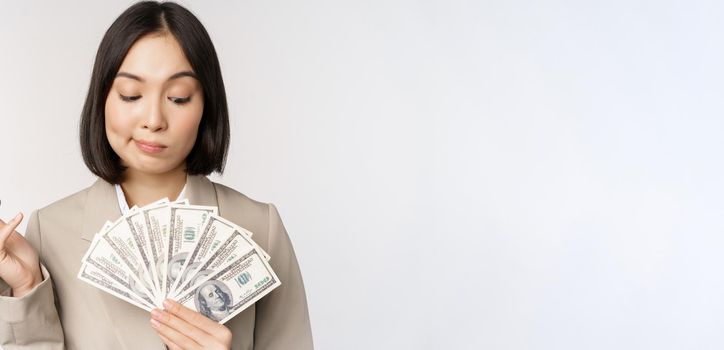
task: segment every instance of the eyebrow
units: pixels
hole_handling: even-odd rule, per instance
[[[190,71],[182,71],[174,74],[170,76],[167,80],[168,81],[176,79],[183,77],[191,77],[197,80],[198,80],[198,78],[194,72]],[[116,74],[116,77],[124,77],[139,81],[140,82],[144,82],[146,81],[142,78],[136,75],[126,72],[121,71]]]

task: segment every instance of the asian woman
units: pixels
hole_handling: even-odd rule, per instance
[[[22,213],[7,223],[0,221],[0,285],[5,293],[0,298],[0,344],[7,349],[170,349],[313,349],[304,285],[293,247],[274,204],[256,201],[229,187],[210,181],[206,176],[214,172],[223,173],[230,136],[226,97],[217,55],[207,31],[191,12],[176,3],[144,1],[135,4],[122,13],[108,29],[99,46],[80,123],[80,144],[85,164],[98,178],[93,185],[32,212],[24,238],[15,229],[22,220]],[[222,216],[254,233],[253,239],[272,257],[270,264],[282,282],[281,286],[223,325],[171,300],[163,301],[164,308],[149,313],[90,286],[75,278],[82,258],[96,231],[107,221],[120,217],[129,207],[146,205],[165,197],[169,199],[187,199],[190,204],[216,206]]]

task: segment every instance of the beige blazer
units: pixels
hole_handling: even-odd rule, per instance
[[[92,186],[33,212],[28,223],[26,237],[39,253],[41,261],[50,275],[32,291],[21,298],[0,297],[0,344],[6,349],[126,349],[133,350],[166,348],[150,325],[150,313],[86,284],[76,278],[82,258],[95,234],[107,220],[114,220],[121,216],[114,186],[99,178]],[[282,285],[225,324],[233,333],[233,349],[314,349],[303,281],[292,245],[275,206],[270,203],[258,202],[226,186],[212,182],[204,176],[188,176],[185,196],[191,204],[217,206],[220,215],[253,232],[253,238],[271,257],[271,265],[281,281]],[[0,280],[1,287],[8,287]]]

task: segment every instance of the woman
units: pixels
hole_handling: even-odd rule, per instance
[[[189,11],[174,3],[141,2],[130,7],[110,26],[99,47],[80,124],[81,149],[86,166],[100,178],[91,186],[32,213],[25,237],[14,231],[23,218],[21,214],[6,224],[0,220],[0,276],[6,295],[0,298],[0,344],[8,350],[16,348],[123,349],[184,349],[312,349],[312,340],[304,287],[292,245],[274,204],[255,201],[232,189],[208,180],[206,174],[223,171],[229,140],[229,125],[225,93],[218,60],[210,38],[200,22]],[[76,278],[81,259],[94,235],[106,220],[114,220],[132,205],[143,206],[165,197],[172,199],[188,199],[190,204],[218,206],[220,215],[253,232],[255,241],[272,257],[270,264],[282,282],[281,286],[223,325],[169,300],[164,302],[164,310],[155,309],[151,314],[87,285]]]

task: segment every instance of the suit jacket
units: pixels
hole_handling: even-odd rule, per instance
[[[29,293],[20,298],[0,297],[0,343],[6,350],[19,349],[165,349],[164,345],[150,325],[150,313],[88,285],[76,278],[82,258],[95,234],[107,220],[112,221],[121,216],[114,186],[99,178],[94,185],[31,213],[25,237],[36,249],[49,276]],[[300,271],[292,245],[275,206],[270,203],[258,202],[226,186],[212,182],[204,176],[188,176],[185,195],[191,204],[217,206],[221,216],[253,232],[253,238],[271,257],[270,264],[281,280],[282,285],[225,324],[233,333],[232,349],[312,349],[313,345],[305,291]]]

